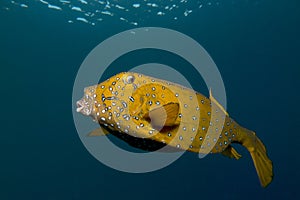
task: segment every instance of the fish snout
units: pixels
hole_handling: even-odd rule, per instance
[[[91,106],[90,102],[86,101],[83,99],[80,100],[76,102],[76,107],[77,105],[76,111],[86,116],[90,116],[91,114],[92,109]]]
[[[76,102],[77,109],[76,110],[77,112],[81,112],[84,108],[84,106],[82,102],[82,100],[80,100]]]

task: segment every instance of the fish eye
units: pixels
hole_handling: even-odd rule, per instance
[[[134,76],[130,75],[126,77],[126,83],[129,84],[133,83],[135,79]]]

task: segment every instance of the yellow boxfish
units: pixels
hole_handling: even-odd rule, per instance
[[[137,148],[149,151],[154,151],[166,146],[174,150],[185,150],[197,153],[220,153],[231,158],[239,159],[242,156],[232,147],[231,143],[237,143],[242,145],[249,151],[254,163],[261,184],[264,188],[272,181],[273,173],[272,163],[268,156],[264,145],[254,132],[244,128],[234,121],[212,95],[211,90],[209,98],[193,90],[174,83],[140,74],[129,72],[124,72],[118,74],[99,84],[85,88],[83,98],[77,102],[77,111],[87,116],[90,116],[104,128],[104,131],[94,130],[88,135],[95,136],[111,133],[131,145]]]

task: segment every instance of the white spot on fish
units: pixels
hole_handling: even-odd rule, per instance
[[[127,103],[123,101],[122,100],[122,104],[124,108],[127,108]]]
[[[130,101],[134,102],[134,98],[131,96],[128,97]]]
[[[124,113],[123,118],[128,121],[130,120],[130,119],[129,115],[125,114]]]

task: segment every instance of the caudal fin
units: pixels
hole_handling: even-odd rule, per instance
[[[263,187],[265,187],[270,184],[273,178],[273,168],[272,161],[268,158],[265,146],[264,145],[261,141],[255,134],[255,133],[246,129],[242,129],[245,134],[240,134],[244,136],[246,136],[239,142],[241,142],[243,146],[245,146],[250,153],[251,156],[259,178],[260,182]]]

